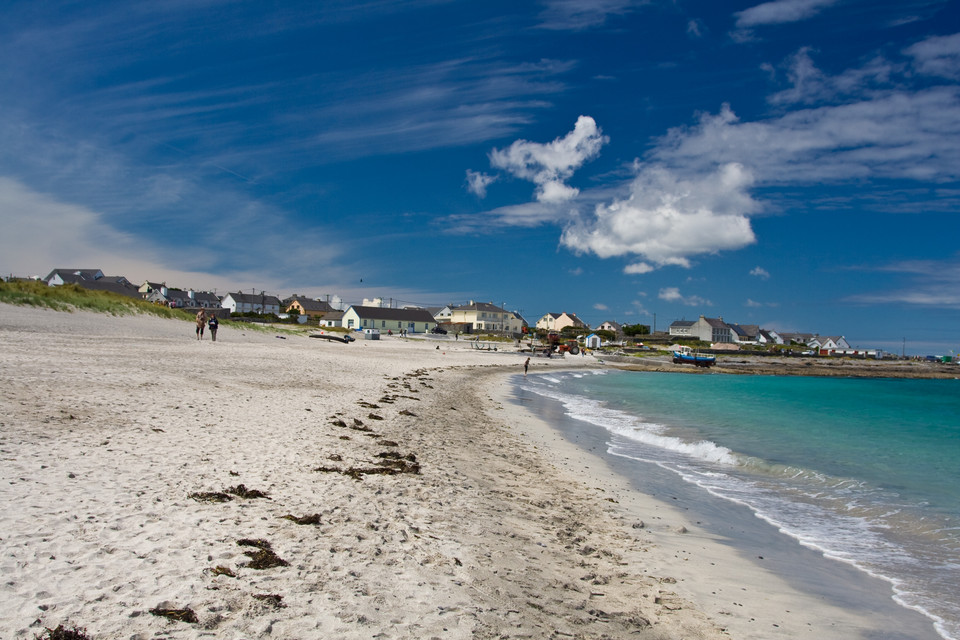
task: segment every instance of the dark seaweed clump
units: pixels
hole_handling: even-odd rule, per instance
[[[219,503],[231,501],[233,497],[223,492],[195,492],[188,495],[191,498],[200,502],[204,502]]]
[[[258,570],[263,570],[283,566],[287,566],[290,564],[281,558],[272,550],[272,546],[268,541],[261,539],[241,539],[236,543],[241,546],[251,546],[256,548],[256,551],[244,551],[244,554],[251,558],[251,561],[242,566]]]
[[[54,629],[46,628],[42,634],[34,636],[35,640],[91,640],[91,637],[86,634],[86,630],[82,628],[77,628],[67,629],[61,624]]]
[[[237,496],[244,499],[250,499],[265,498],[269,499],[269,496],[264,492],[257,490],[249,490],[242,484],[240,484],[235,487],[226,488],[226,492]]]
[[[165,617],[171,620],[195,624],[198,622],[198,618],[193,610],[189,608],[177,609],[169,609],[157,607],[148,611],[154,616]]]
[[[282,596],[275,594],[253,594],[253,598],[263,602],[277,609],[287,607],[282,601]]]
[[[289,520],[299,525],[319,525],[321,522],[321,518],[320,514],[315,514],[299,517],[288,514],[281,517],[288,520]]]

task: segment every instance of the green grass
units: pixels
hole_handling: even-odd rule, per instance
[[[111,292],[91,290],[73,284],[51,287],[42,282],[34,281],[17,281],[13,282],[0,282],[0,302],[23,306],[43,307],[65,312],[80,310],[92,311],[114,315],[149,314],[165,318],[170,318],[193,321],[194,315],[183,311],[165,307]]]

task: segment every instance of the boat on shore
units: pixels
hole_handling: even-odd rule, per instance
[[[715,356],[708,356],[693,352],[691,348],[686,346],[681,346],[679,351],[673,351],[673,363],[678,364],[693,364],[694,366],[707,368],[713,366],[716,361]]]

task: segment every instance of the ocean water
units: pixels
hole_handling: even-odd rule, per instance
[[[943,639],[960,640],[960,380],[920,380],[711,375],[610,371],[593,373],[573,372],[532,375],[518,380],[519,389],[561,403],[567,416],[604,432],[609,454],[655,464],[715,497],[743,505],[798,543],[888,582],[895,601],[926,616]]]

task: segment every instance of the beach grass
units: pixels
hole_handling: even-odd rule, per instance
[[[178,309],[173,309],[111,292],[87,289],[74,284],[52,287],[38,281],[15,281],[13,282],[0,282],[0,302],[24,306],[43,307],[68,312],[79,310],[93,311],[118,316],[137,314],[148,314],[166,318],[193,320],[193,315]]]

